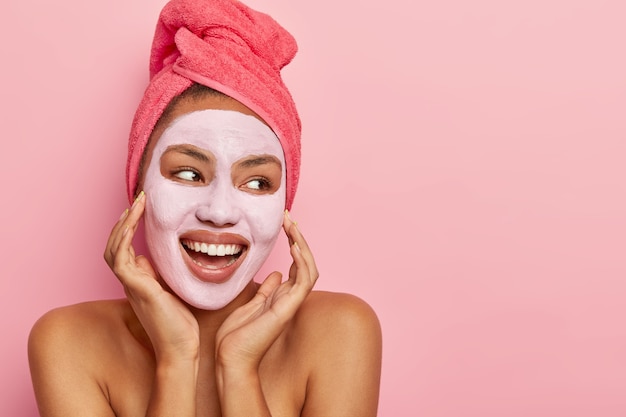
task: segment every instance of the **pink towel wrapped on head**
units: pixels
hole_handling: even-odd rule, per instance
[[[131,202],[136,192],[140,162],[151,133],[164,110],[171,101],[195,82],[217,90],[237,100],[255,112],[269,125],[280,140],[286,161],[286,208],[291,208],[299,177],[301,124],[294,102],[281,77],[280,70],[293,59],[297,50],[296,42],[290,34],[268,15],[258,12],[235,0],[173,0],[166,4],[160,15],[153,40],[150,63],[150,82],[135,115],[129,140],[127,168],[127,191]]]

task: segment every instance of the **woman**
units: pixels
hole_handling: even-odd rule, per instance
[[[34,325],[28,345],[33,383],[41,416],[376,416],[380,375],[381,337],[377,317],[366,303],[350,295],[311,291],[318,274],[310,248],[286,209],[291,207],[299,175],[300,122],[291,97],[280,76],[280,69],[291,60],[296,50],[294,39],[270,17],[231,0],[174,0],[163,8],[156,31],[151,58],[151,79],[131,129],[127,170],[128,190],[133,202],[113,228],[103,256],[124,287],[127,299],[89,302],[52,310]],[[253,279],[272,248],[282,227],[287,236],[293,261],[286,281],[275,271],[259,285]],[[143,217],[150,259],[136,254],[131,241]]]

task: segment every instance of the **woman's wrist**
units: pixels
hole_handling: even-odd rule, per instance
[[[242,388],[259,385],[260,383],[260,379],[258,373],[258,366],[254,366],[238,363],[240,364],[226,363],[216,360],[216,369],[215,367],[217,386],[220,391],[228,387],[237,389]]]
[[[172,371],[177,369],[189,371],[194,370],[196,375],[199,364],[199,356],[198,352],[188,351],[183,354],[181,353],[162,353],[156,354],[157,371],[161,370],[164,371]]]
[[[184,364],[196,362],[199,360],[199,354],[200,350],[199,343],[195,342],[191,342],[180,346],[171,346],[167,348],[161,348],[155,347],[155,354],[157,363],[172,364]]]

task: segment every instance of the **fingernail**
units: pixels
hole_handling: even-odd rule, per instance
[[[301,250],[297,242],[294,242],[293,246],[295,247],[298,252],[301,252]]]
[[[289,210],[286,209],[285,212],[285,214],[291,223],[297,227],[297,222],[292,219],[290,215]]]
[[[141,191],[136,198],[131,207],[132,208],[143,198],[145,194],[144,191]]]
[[[129,211],[128,207],[127,210],[126,208],[120,217],[119,220],[120,220],[124,219],[127,215]]]

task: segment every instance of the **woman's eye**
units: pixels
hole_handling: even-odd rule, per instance
[[[258,191],[261,191],[269,189],[271,185],[268,180],[262,179],[253,179],[245,184],[247,188]]]
[[[200,180],[200,177],[198,173],[192,170],[181,170],[174,173],[175,177],[183,180],[188,181],[196,182]]]

